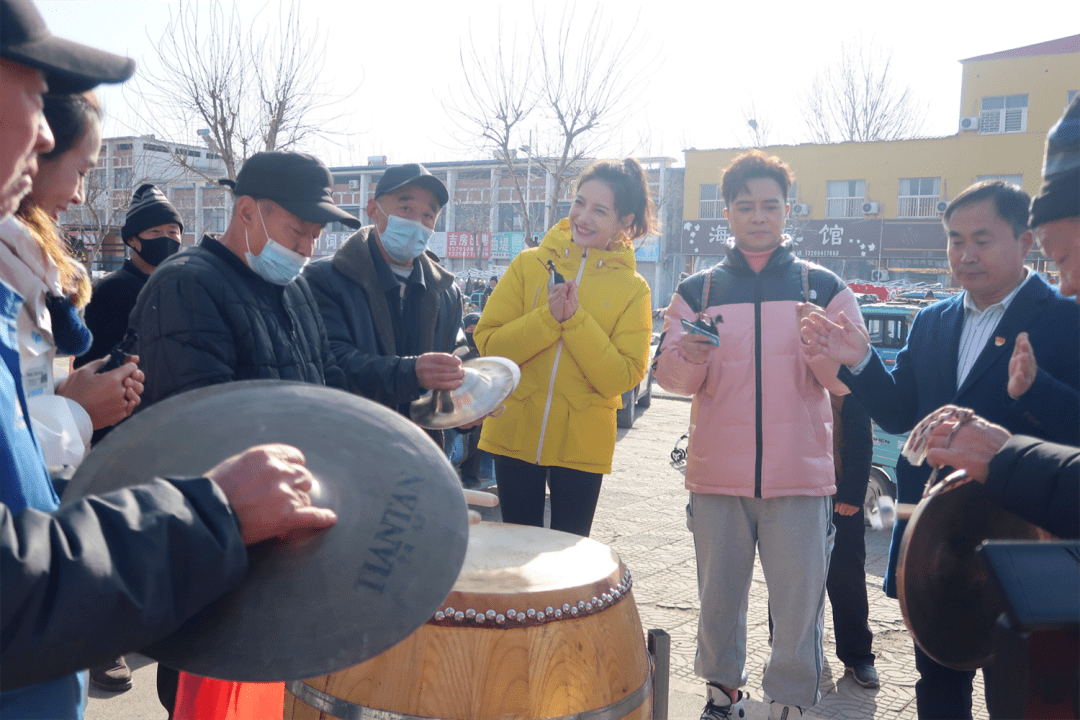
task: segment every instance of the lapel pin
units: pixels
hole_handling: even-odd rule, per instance
[[[1006,341],[1005,337],[997,336],[994,339],[995,346],[1000,347],[1004,345]]]

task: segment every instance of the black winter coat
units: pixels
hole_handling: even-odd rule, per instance
[[[91,299],[85,310],[85,322],[94,337],[90,350],[75,359],[74,366],[78,368],[91,361],[106,356],[123,338],[128,326],[130,313],[136,304],[139,293],[145,285],[150,276],[137,268],[131,260],[127,258],[120,269],[109,274],[94,284]]]
[[[985,486],[989,496],[1003,508],[1045,529],[1063,539],[1080,539],[1080,448],[1043,441],[1029,436],[1016,435],[1010,438],[990,463]]]
[[[414,260],[414,271],[407,284],[405,307],[396,332],[390,301],[400,294],[400,284],[383,259],[374,240],[375,226],[366,226],[359,229],[334,255],[308,264],[301,275],[308,281],[322,314],[333,355],[347,377],[351,390],[405,414],[409,404],[426,391],[418,385],[415,368],[417,356],[427,352],[452,352],[457,344],[463,312],[462,298],[453,274],[438,264],[436,256],[427,252]]]
[[[0,505],[0,665],[0,688],[5,690],[55,679],[144,647],[174,630],[242,579],[249,565],[238,522],[221,489],[208,479],[161,481],[71,503],[50,514],[27,508],[13,516],[5,505]]]
[[[311,383],[346,389],[345,378],[330,352],[322,319],[306,282],[300,278],[283,287],[264,281],[230,250],[210,236],[205,236],[200,244],[170,257],[157,268],[140,295],[129,323],[139,334],[138,353],[146,379],[140,409],[172,395],[205,386],[240,380],[276,379]]]

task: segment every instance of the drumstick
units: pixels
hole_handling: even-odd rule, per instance
[[[463,489],[463,491],[467,504],[488,507],[494,507],[498,505],[499,500],[497,496],[493,494],[485,492],[467,489]]]

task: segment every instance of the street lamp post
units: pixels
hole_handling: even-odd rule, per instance
[[[520,147],[519,149],[525,152],[527,156],[527,178],[524,207],[524,229],[526,241],[526,245],[530,245],[531,237],[531,145],[532,133],[530,130],[529,139],[529,144]]]

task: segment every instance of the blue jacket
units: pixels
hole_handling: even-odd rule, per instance
[[[27,508],[49,512],[58,508],[59,502],[54,491],[40,450],[27,422],[28,413],[21,378],[16,319],[24,299],[0,281],[0,415],[0,502],[15,513]],[[81,718],[85,692],[81,675],[69,674],[44,683],[0,692],[0,717],[23,718]],[[11,577],[2,577],[5,593]],[[0,642],[7,640],[0,634]]]
[[[1073,445],[1080,441],[1080,305],[1065,299],[1037,276],[1030,279],[1018,292],[961,387],[957,388],[956,373],[959,342],[964,320],[964,292],[920,311],[912,324],[906,345],[899,354],[890,374],[875,352],[868,366],[856,377],[844,366],[837,375],[866,406],[872,418],[887,432],[908,433],[925,415],[949,403],[973,409],[978,415],[1007,428],[1010,432]],[[1015,402],[1007,394],[1008,366],[1018,332],[1028,332],[1039,369],[1033,386]],[[897,462],[898,502],[918,503],[931,470],[926,464],[915,468],[902,457]],[[907,523],[895,524],[884,591],[891,597],[896,597],[895,574],[900,542]]]

